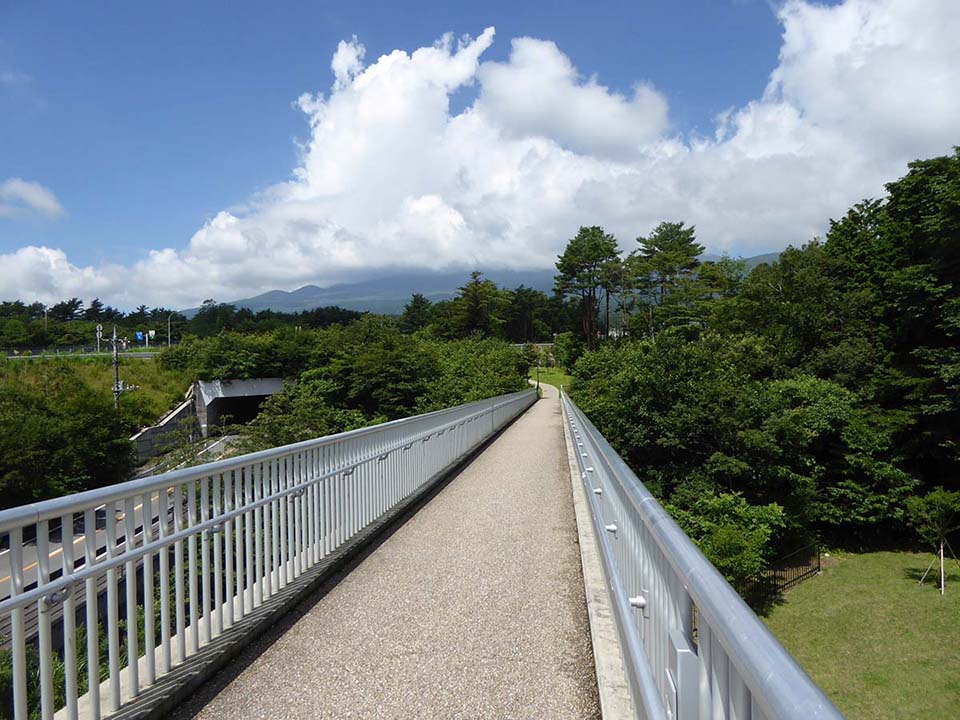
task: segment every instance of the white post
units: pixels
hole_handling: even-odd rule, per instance
[[[944,560],[944,542],[941,537],[939,552],[940,560],[940,588],[941,596],[943,596],[945,592]]]

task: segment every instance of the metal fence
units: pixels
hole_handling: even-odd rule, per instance
[[[591,510],[593,526],[600,548],[637,716],[648,719],[815,720],[841,718],[841,714],[661,506],[575,404],[563,394],[563,411],[576,447],[578,463]]]
[[[770,566],[752,575],[739,584],[737,592],[754,608],[767,606],[789,588],[821,572],[821,553],[818,545],[812,544],[794,551],[774,562]]]
[[[345,542],[446,471],[537,400],[533,389],[440,411],[0,512],[0,534],[8,546],[9,590],[0,602],[0,619],[10,617],[10,637],[4,648],[12,657],[12,717],[23,720],[37,710],[27,701],[38,695],[40,717],[98,718],[119,708],[262,605]],[[106,667],[101,667],[98,622],[106,637]],[[86,629],[85,647],[77,647],[78,624]],[[35,616],[36,637],[29,636],[26,615]]]

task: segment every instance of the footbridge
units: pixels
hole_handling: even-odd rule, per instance
[[[570,399],[545,385],[541,400],[534,389],[0,512],[3,569],[0,609],[4,695],[0,716],[16,718],[473,718],[824,719],[842,716],[661,507]]]

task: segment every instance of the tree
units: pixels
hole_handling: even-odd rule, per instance
[[[86,309],[83,314],[84,319],[89,321],[98,322],[104,319],[104,312],[105,306],[98,298],[94,298]]]
[[[50,318],[63,322],[68,322],[77,319],[80,315],[83,309],[83,301],[75,297],[68,300],[57,303],[50,308],[48,312]]]
[[[960,528],[960,492],[950,492],[938,487],[924,496],[910,497],[907,502],[907,511],[910,522],[922,539],[938,549],[940,569],[940,589],[941,595],[945,593],[944,546],[949,545],[947,536]]]
[[[683,222],[662,222],[646,237],[638,237],[637,241],[640,245],[639,255],[648,263],[647,267],[653,278],[657,291],[658,302],[662,304],[669,292],[675,287],[679,279],[695,270],[699,264],[698,258],[704,251],[705,247],[696,242],[694,225],[686,228]]]
[[[504,334],[507,339],[513,342],[523,343],[547,339],[550,335],[550,331],[547,321],[549,314],[549,305],[550,301],[546,294],[541,291],[521,285],[509,294],[508,304],[505,311],[505,319]]]
[[[503,321],[503,311],[507,302],[504,294],[492,280],[484,279],[481,272],[473,271],[470,277],[470,281],[459,289],[459,294],[454,303],[453,321],[460,337],[476,334],[487,337],[499,337],[502,333]]]
[[[401,330],[406,333],[411,333],[424,328],[430,323],[431,311],[432,303],[423,294],[415,293],[412,296],[410,301],[405,305],[400,321]]]
[[[581,331],[588,348],[596,347],[597,331],[598,298],[606,286],[607,279],[604,270],[608,263],[617,259],[619,253],[615,237],[598,226],[591,227],[581,227],[576,236],[569,241],[563,254],[559,256],[556,266],[559,274],[555,279],[557,291],[563,295],[576,297],[580,300],[581,322]]]

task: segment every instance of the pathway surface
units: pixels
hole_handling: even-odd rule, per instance
[[[587,718],[600,716],[567,461],[556,389],[545,384],[544,397],[508,428],[454,479],[327,594],[304,603],[284,634],[255,643],[176,714],[177,718]]]

